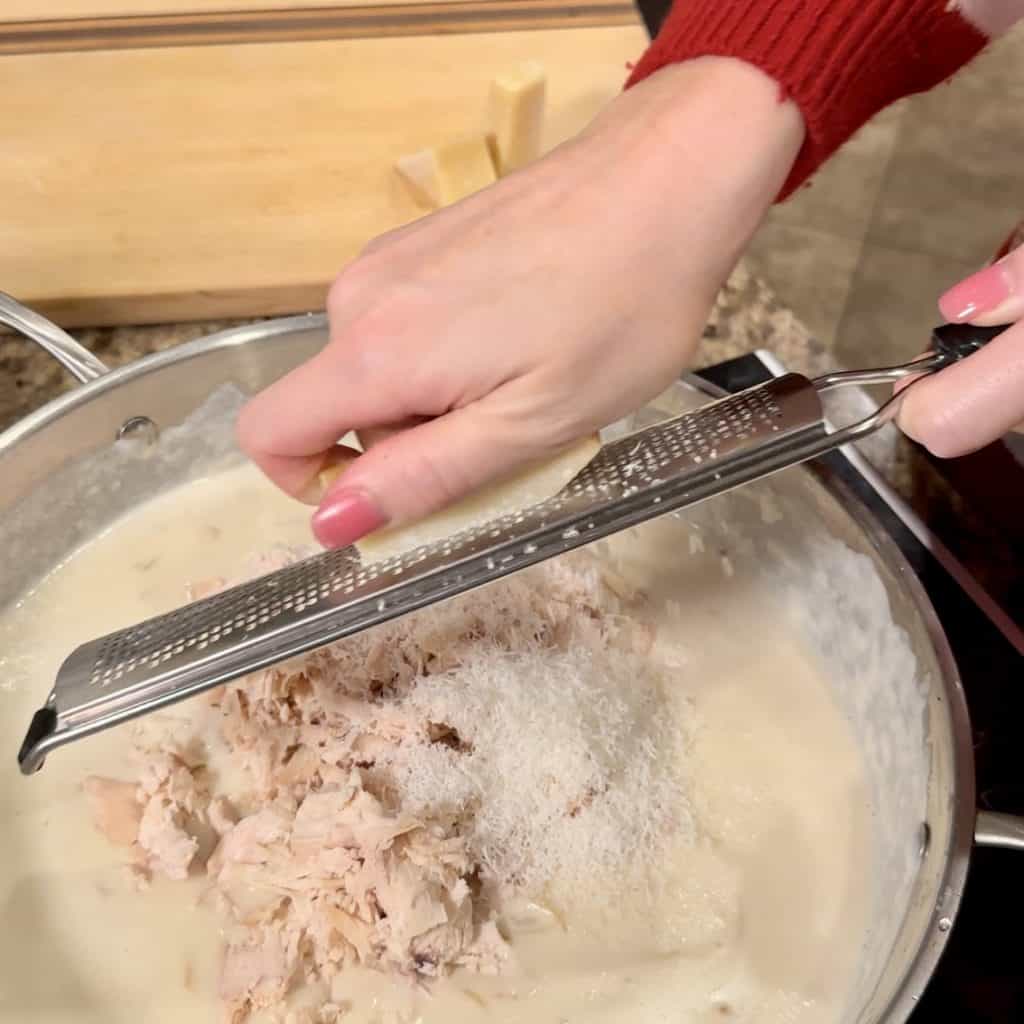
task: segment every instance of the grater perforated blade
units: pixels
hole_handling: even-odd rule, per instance
[[[826,427],[820,393],[843,385],[888,381],[941,368],[972,349],[943,337],[932,354],[898,368],[830,375],[813,381],[791,373],[609,443],[557,496],[524,511],[497,518],[440,541],[371,564],[361,565],[352,548],[323,553],[252,581],[77,647],[62,665],[46,705],[35,714],[19,753],[20,769],[27,775],[39,769],[48,753],[59,746],[502,577],[549,558],[801,462],[869,433],[894,416],[905,390],[869,418],[835,432]]]

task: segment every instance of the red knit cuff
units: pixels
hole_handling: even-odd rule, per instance
[[[946,79],[976,55],[987,43],[986,37],[950,8],[944,0],[683,0],[677,0],[658,35],[631,75],[627,88],[666,65],[702,56],[736,57],[756,66],[781,83],[781,96],[793,98],[803,113],[806,140],[779,198],[784,198],[804,182],[825,160],[878,111],[902,97],[928,89]]]
[[[1024,220],[1017,227],[1007,238],[994,257],[993,262],[997,261],[1007,255],[1016,248],[1024,246]]]

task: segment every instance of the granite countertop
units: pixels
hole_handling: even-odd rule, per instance
[[[931,461],[895,429],[889,426],[863,444],[862,453],[956,554],[990,593],[1013,613],[1018,597],[1013,545],[973,512]],[[697,360],[698,368],[760,348],[772,352],[790,369],[813,375],[836,367],[829,350],[805,328],[793,312],[780,303],[770,288],[741,265],[721,292],[704,333]],[[54,360],[30,343],[10,334],[0,334],[0,432],[24,415],[74,386],[68,375]],[[145,355],[246,321],[238,320],[146,326],[88,328],[72,333],[112,369]]]

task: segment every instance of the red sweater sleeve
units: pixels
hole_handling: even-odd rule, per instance
[[[943,0],[677,0],[654,42],[635,68],[629,86],[663,66],[705,55],[736,57],[756,66],[780,82],[781,95],[790,97],[800,106],[806,126],[806,140],[780,197],[786,197],[873,115],[899,98],[928,89],[948,78],[986,45],[987,38]]]

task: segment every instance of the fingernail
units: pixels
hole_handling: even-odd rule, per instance
[[[364,491],[343,488],[331,494],[312,517],[312,528],[317,541],[326,548],[336,548],[348,545],[385,524],[386,518],[372,499]]]
[[[947,291],[939,300],[939,308],[949,322],[966,322],[980,316],[998,312],[999,307],[1010,299],[1012,292],[1012,281],[1003,260],[996,263],[970,276]]]

